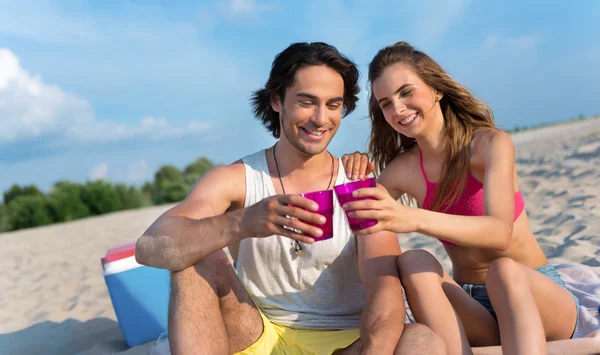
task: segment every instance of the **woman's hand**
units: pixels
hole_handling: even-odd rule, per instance
[[[377,224],[373,226],[360,230],[354,231],[356,235],[366,235],[375,233],[384,230],[396,233],[408,233],[417,231],[416,215],[417,209],[407,207],[399,203],[391,197],[383,185],[377,184],[377,187],[359,189],[353,192],[353,197],[358,198],[372,198],[349,202],[342,206],[344,210],[348,211],[348,217],[352,218],[371,219],[377,220]]]
[[[370,174],[374,171],[374,163],[369,161],[369,156],[365,153],[361,153],[357,151],[357,152],[350,154],[346,154],[342,157],[342,161],[348,178],[354,180],[360,179],[364,179]]]

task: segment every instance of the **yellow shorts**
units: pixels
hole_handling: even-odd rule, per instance
[[[346,348],[354,342],[360,337],[360,329],[340,330],[327,330],[295,329],[283,326],[270,322],[259,309],[264,328],[262,334],[256,342],[241,352],[236,353],[236,355],[297,355],[306,355],[310,354],[321,355],[329,355],[337,350]]]

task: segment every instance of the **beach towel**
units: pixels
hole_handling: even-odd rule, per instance
[[[600,305],[600,276],[591,268],[582,264],[568,263],[563,264],[554,264],[566,285],[570,288],[572,293],[578,298],[580,303],[578,323],[574,338],[581,338],[586,336],[595,331],[600,330],[600,317],[598,312]]]

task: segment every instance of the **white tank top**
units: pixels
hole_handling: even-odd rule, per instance
[[[238,276],[256,305],[270,321],[285,326],[303,329],[351,329],[360,327],[360,317],[366,303],[366,293],[359,276],[356,238],[351,232],[343,211],[334,193],[333,238],[308,245],[302,244],[303,255],[299,256],[295,254],[293,240],[279,235],[262,238],[246,238],[241,241],[236,266]],[[265,198],[276,194],[268,168],[265,149],[254,154],[244,157],[246,184],[245,208]],[[340,161],[335,185],[348,182]]]

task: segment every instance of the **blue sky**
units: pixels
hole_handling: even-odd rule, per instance
[[[35,184],[46,190],[59,179],[78,181],[99,178],[135,184],[148,180],[159,166],[167,163],[182,167],[199,156],[206,156],[217,162],[228,163],[275,142],[250,112],[249,93],[265,84],[273,57],[294,41],[325,41],[335,45],[360,66],[362,94],[357,110],[344,121],[330,148],[336,154],[365,149],[369,125],[366,119],[366,66],[378,49],[398,41],[407,41],[428,53],[451,74],[494,108],[497,124],[502,128],[560,121],[580,115],[600,114],[600,25],[600,2],[593,0],[571,2],[525,1],[363,1],[308,0],[297,2],[266,0],[232,0],[189,2],[153,1],[0,1],[0,191],[6,190],[12,183]]]

